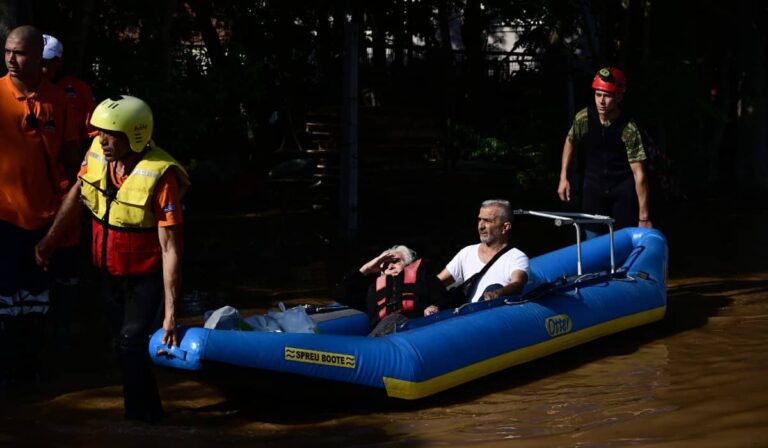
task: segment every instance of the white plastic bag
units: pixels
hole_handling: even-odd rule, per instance
[[[271,317],[267,315],[254,315],[249,317],[244,318],[245,323],[252,327],[253,331],[260,332],[281,332],[282,330],[276,320]]]
[[[279,305],[280,311],[276,311],[270,310],[267,315],[267,318],[273,318],[284,332],[299,333],[318,333],[317,324],[310,318],[306,312],[306,307],[302,306],[297,306],[286,310],[284,303],[280,302]]]
[[[206,312],[204,316],[205,320],[204,327],[209,329],[232,330],[251,330],[250,326],[245,323],[241,317],[239,312],[236,308],[229,306],[225,306],[216,310]]]
[[[317,324],[307,315],[305,306],[298,306],[288,309],[282,302],[278,304],[280,311],[271,310],[265,315],[258,315],[242,318],[238,310],[230,306],[225,306],[214,311],[205,312],[205,328],[223,330],[239,330],[265,332],[318,333]]]

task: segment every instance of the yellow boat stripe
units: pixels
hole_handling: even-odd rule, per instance
[[[662,319],[666,310],[666,306],[653,309],[598,324],[573,333],[564,334],[543,342],[500,355],[444,374],[421,382],[415,382],[394,378],[384,377],[383,381],[388,395],[392,397],[407,399],[418,399],[445,390],[486,375],[554,353],[615,333]]]

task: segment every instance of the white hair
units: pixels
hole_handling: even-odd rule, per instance
[[[511,205],[508,200],[500,199],[491,199],[482,201],[481,208],[494,207],[498,207],[501,211],[501,215],[503,222],[512,221],[512,214]]]
[[[398,253],[402,256],[404,264],[407,266],[415,260],[417,256],[416,252],[406,246],[402,245],[395,245],[390,248],[382,252],[381,256],[382,255],[390,253]]]

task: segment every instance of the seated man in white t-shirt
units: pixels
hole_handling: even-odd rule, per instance
[[[487,200],[482,203],[478,218],[478,231],[481,243],[468,246],[459,251],[438,277],[446,286],[459,285],[480,271],[496,254],[507,246],[512,225],[512,213],[509,201],[503,200]],[[474,302],[520,293],[528,280],[529,259],[523,252],[515,248],[511,248],[501,255],[479,280],[469,301]],[[437,307],[431,306],[426,309],[424,314],[431,314],[438,311]],[[496,285],[496,289],[485,291],[491,285]]]

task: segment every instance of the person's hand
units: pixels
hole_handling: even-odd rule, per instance
[[[436,313],[439,312],[439,308],[438,307],[434,305],[431,305],[424,309],[424,316],[428,316]]]
[[[50,258],[55,249],[50,243],[48,236],[46,235],[39,241],[35,247],[35,260],[37,264],[45,270],[48,270]]]
[[[162,339],[162,344],[169,346],[179,346],[178,335],[176,329],[176,325],[174,316],[166,316],[163,322],[163,329],[164,331]]]
[[[569,181],[566,179],[561,179],[559,183],[558,190],[557,190],[561,201],[566,202],[570,202],[571,199],[570,194],[571,190]]]
[[[365,264],[360,268],[360,272],[365,275],[383,272],[389,264],[398,260],[397,256],[392,253],[385,253],[374,258]]]
[[[483,294],[483,299],[486,300],[491,300],[499,297],[501,292],[501,288],[492,291],[488,291]]]
[[[645,228],[654,228],[650,219],[646,219],[644,220],[640,219],[638,225],[638,227]]]

